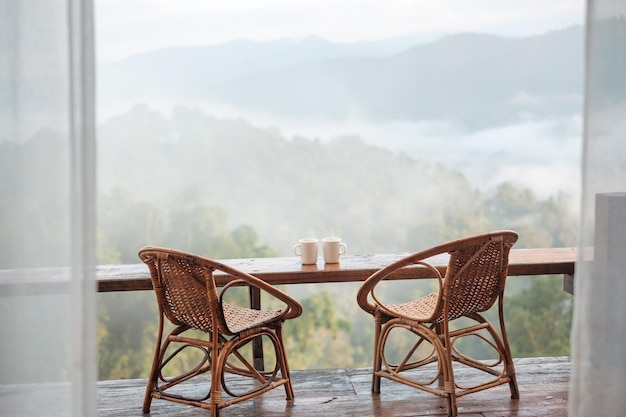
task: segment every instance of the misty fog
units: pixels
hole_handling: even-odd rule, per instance
[[[323,144],[337,137],[354,135],[363,139],[367,144],[405,154],[415,159],[438,163],[462,173],[473,187],[488,193],[505,180],[523,188],[529,188],[538,196],[544,198],[563,192],[570,196],[574,205],[578,202],[580,187],[580,160],[582,141],[582,120],[581,113],[550,119],[532,118],[518,123],[469,132],[447,121],[395,121],[378,123],[352,118],[338,121],[320,118],[294,119],[252,113],[244,110],[220,108],[202,103],[194,103],[198,108],[205,109],[207,113],[227,118],[241,117],[262,128],[277,128],[286,139],[301,136],[319,139]],[[156,105],[165,112],[172,108]],[[582,98],[578,96],[578,102],[582,108]]]
[[[267,154],[284,148],[275,141],[263,142],[267,148],[256,150],[256,160],[240,160],[238,153],[227,154],[234,167],[243,162],[246,167],[216,183],[200,165],[194,173],[188,168],[197,162],[179,161],[185,168],[171,174],[202,192],[201,203],[225,207],[231,226],[250,224],[259,234],[260,241],[268,244],[281,255],[289,255],[290,244],[303,234],[342,233],[358,243],[354,249],[367,251],[404,250],[399,230],[409,212],[423,225],[440,217],[432,203],[446,196],[449,188],[423,183],[438,167],[459,175],[486,200],[508,183],[540,200],[559,199],[572,216],[578,210],[580,157],[582,129],[582,27],[574,26],[538,35],[518,38],[479,34],[457,34],[406,44],[408,37],[340,45],[318,37],[264,42],[237,41],[219,45],[159,49],[100,66],[98,77],[98,117],[100,128],[99,140],[109,140],[112,133],[130,145],[134,140],[132,130],[124,131],[121,120],[134,130],[147,123],[156,123],[154,141],[170,141],[173,147],[186,130],[193,130],[194,140],[208,139],[198,150],[211,148],[209,137],[227,151],[226,137],[254,150],[254,132],[238,139],[226,125],[242,122],[263,135],[270,131],[277,139],[293,143],[291,153],[306,141],[328,145],[340,138],[352,138],[381,151],[407,156],[417,164],[432,167],[413,178],[395,179],[400,183],[383,185],[386,167],[373,166],[367,175],[346,155],[345,165],[357,170],[326,181],[346,183],[341,190],[354,206],[335,216],[330,202],[334,198],[315,180],[316,197],[306,195],[307,187],[285,178],[272,182],[272,175],[292,176],[280,156]],[[392,233],[381,239],[383,226],[371,224],[363,208],[372,205],[359,189],[373,187],[408,188],[404,196],[389,196],[375,203]],[[223,121],[203,132],[205,122],[198,120],[185,129],[175,115],[177,108],[186,108]],[[102,160],[100,192],[107,192],[117,185],[108,175],[107,159]],[[139,169],[142,162],[129,159],[125,164],[136,168],[124,178],[144,177],[150,168]],[[127,119],[142,116],[135,112],[136,105],[146,106],[154,122]],[[297,220],[298,204],[307,204],[304,215],[312,220]],[[267,168],[267,163],[283,167],[280,175]],[[325,151],[316,146],[316,157],[338,147],[329,146]],[[328,174],[318,169],[310,174],[318,178]],[[419,202],[427,192],[429,203]],[[149,135],[149,129],[134,134]]]
[[[544,197],[564,192],[577,202],[579,186],[578,174],[582,126],[582,28],[576,26],[525,38],[509,38],[472,34],[451,36],[407,46],[407,37],[367,43],[337,44],[313,36],[300,40],[248,43],[242,41],[204,48],[174,48],[158,50],[101,67],[99,75],[99,118],[102,122],[113,114],[127,112],[134,104],[143,103],[167,115],[175,105],[191,105],[217,117],[249,120],[256,127],[278,129],[284,137],[306,136],[326,142],[335,137],[356,135],[369,144],[453,168],[464,174],[473,187],[488,192],[503,181],[511,181]]]

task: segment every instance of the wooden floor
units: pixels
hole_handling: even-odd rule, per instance
[[[283,388],[271,391],[256,399],[236,404],[221,410],[220,417],[318,417],[335,416],[340,417],[355,416],[405,417],[446,415],[445,402],[433,395],[387,380],[382,380],[381,394],[373,395],[370,390],[371,369],[331,369],[317,370],[291,371],[296,398],[293,404],[286,404]],[[458,401],[459,414],[468,417],[491,417],[514,416],[519,417],[566,416],[570,367],[569,358],[552,358],[516,358],[515,364],[520,392],[520,400],[511,400],[508,385],[461,397]],[[99,405],[97,417],[129,417],[142,416],[141,408],[146,380],[99,381],[98,388]],[[160,400],[153,400],[150,416],[209,416],[209,411]],[[457,381],[464,376],[457,374]]]

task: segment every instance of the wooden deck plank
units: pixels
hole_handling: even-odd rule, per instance
[[[292,405],[286,402],[284,392],[281,388],[271,391],[256,399],[233,405],[222,410],[220,415],[224,417],[304,417],[325,416],[422,417],[446,415],[445,402],[437,397],[388,380],[383,380],[380,394],[376,395],[370,392],[371,369],[341,369],[292,371],[292,375],[296,397]],[[570,365],[569,358],[523,358],[515,360],[521,399],[512,400],[507,385],[463,397],[458,400],[459,415],[466,417],[480,416],[485,417],[513,416],[517,417],[566,416]],[[98,384],[99,404],[98,417],[133,417],[142,415],[141,408],[145,387],[145,380],[124,380],[120,381],[102,381]],[[151,416],[210,416],[208,411],[160,400],[153,400]]]
[[[371,369],[355,369],[301,370],[292,372],[296,398],[291,405],[285,399],[285,394],[282,388],[271,391],[256,399],[243,402],[223,409],[221,417],[316,417],[328,416],[417,417],[446,416],[444,400],[434,396],[391,381],[383,380],[380,395],[370,393]],[[507,385],[462,397],[458,401],[459,415],[465,417],[558,417],[567,415],[570,364],[568,357],[554,358],[521,358],[515,360],[520,392],[520,400],[511,400]],[[35,387],[20,385],[0,385],[0,408],[11,416],[19,409],[20,416],[69,416],[66,406],[70,401],[68,384],[40,384]],[[98,417],[143,417],[141,410],[145,388],[145,379],[129,380],[99,381],[98,386]],[[151,416],[210,417],[209,411],[160,400],[153,400]],[[205,384],[199,383],[195,389],[201,390]],[[32,410],[23,411],[29,403]]]

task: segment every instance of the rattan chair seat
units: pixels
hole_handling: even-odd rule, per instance
[[[429,319],[436,310],[439,298],[437,293],[432,293],[415,300],[397,304],[385,304],[385,310],[390,310],[392,316],[402,317],[417,321],[423,321]]]
[[[227,303],[223,303],[222,306],[225,321],[230,332],[235,333],[239,333],[248,329],[270,323],[274,321],[284,313],[283,309],[275,310],[259,310],[241,307],[239,306]]]

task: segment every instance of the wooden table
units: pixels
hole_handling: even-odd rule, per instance
[[[289,257],[222,260],[222,262],[256,276],[274,285],[362,281],[381,268],[407,255],[408,254],[375,254],[373,255],[342,255],[340,264],[324,264],[321,259],[316,265],[302,265],[298,257]],[[508,276],[547,275],[556,274],[573,275],[576,258],[575,248],[543,248],[541,249],[513,249],[510,254]],[[148,269],[144,264],[101,267],[97,267],[98,292],[120,291],[151,290],[152,286]],[[431,275],[424,267],[416,266],[413,270],[404,274],[394,276],[395,279],[424,278]],[[441,255],[430,259],[430,263],[443,271],[447,265],[448,255]],[[219,285],[224,283],[229,279],[222,275],[215,275]]]
[[[252,274],[274,285],[363,281],[377,270],[407,255],[405,254],[375,254],[373,255],[343,255],[339,264],[324,264],[321,260],[315,265],[302,265],[297,256],[288,257],[222,260],[222,262]],[[561,274],[565,276],[564,285],[566,289],[573,279],[576,257],[576,248],[541,248],[537,249],[511,249],[508,276],[520,276]],[[69,291],[69,268],[38,268],[27,269],[0,270],[0,296],[25,295],[60,293]],[[96,270],[97,292],[152,290],[152,286],[148,268],[142,263],[128,265],[97,266]],[[397,279],[419,278],[428,276],[428,271],[421,267],[416,267],[410,271],[393,277]],[[447,262],[447,256],[443,255],[431,259],[431,263],[443,271]],[[219,274],[215,276],[219,284],[225,283],[229,278]]]

